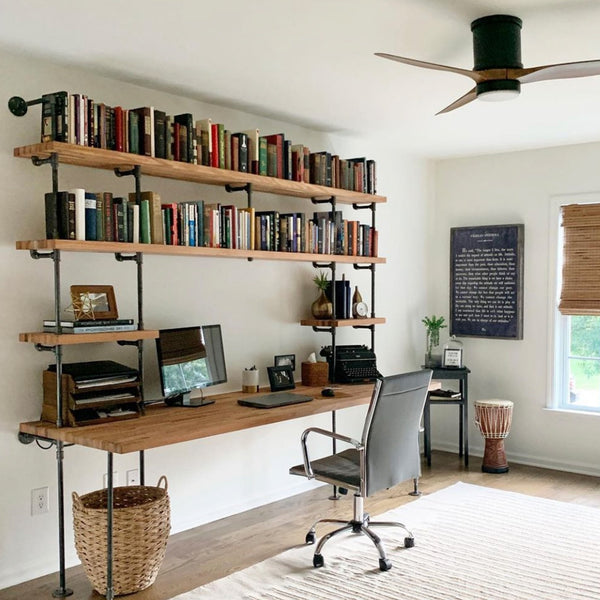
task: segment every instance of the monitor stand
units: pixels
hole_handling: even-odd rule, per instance
[[[205,398],[201,390],[201,397],[191,397],[191,392],[186,392],[169,398],[167,404],[175,406],[190,407],[196,407],[208,405],[213,403],[216,401],[209,398]]]

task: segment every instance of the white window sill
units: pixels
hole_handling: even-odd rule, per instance
[[[545,407],[544,410],[551,412],[565,414],[582,416],[591,417],[600,417],[600,411],[594,411],[582,409],[572,409],[549,407]]]

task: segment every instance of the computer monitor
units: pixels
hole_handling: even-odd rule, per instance
[[[201,390],[206,387],[226,382],[227,378],[221,331],[220,325],[204,325],[160,330],[156,343],[157,354],[161,384],[164,400],[168,405],[201,406],[215,402],[202,396],[195,398],[191,396],[192,390]]]

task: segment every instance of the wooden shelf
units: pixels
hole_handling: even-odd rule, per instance
[[[134,330],[132,331],[108,332],[81,334],[62,334],[58,335],[50,332],[32,332],[19,334],[19,341],[24,342],[41,344],[45,346],[72,345],[86,343],[116,342],[121,341],[134,341],[148,339],[154,339],[158,337],[158,330]]]
[[[48,142],[14,148],[14,156],[22,158],[46,158],[52,153],[56,153],[60,163],[112,170],[117,167],[125,169],[140,166],[142,174],[146,175],[212,185],[223,186],[227,184],[240,185],[251,183],[253,191],[305,198],[326,198],[334,195],[337,203],[348,204],[366,204],[386,202],[386,198],[382,196],[344,190],[321,185],[305,183],[187,163],[115,151],[58,142]]]
[[[47,240],[16,241],[16,250],[29,250],[48,251],[57,250],[75,252],[117,253],[137,253],[180,256],[195,256],[227,258],[292,261],[307,262],[330,262],[352,264],[382,264],[386,262],[386,258],[376,257],[304,253],[296,252],[284,252],[197,247],[117,242],[67,240],[58,239],[51,239]]]
[[[322,327],[350,327],[367,326],[385,323],[385,318],[355,318],[351,319],[333,319],[327,320],[309,319],[301,320],[300,324],[303,326]]]

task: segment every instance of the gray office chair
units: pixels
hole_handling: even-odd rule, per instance
[[[361,441],[318,428],[309,428],[302,433],[301,441],[304,463],[291,468],[289,473],[337,485],[341,490],[354,489],[353,518],[349,521],[334,519],[318,519],[306,535],[306,543],[311,544],[316,542],[316,526],[320,523],[339,523],[341,527],[323,536],[317,545],[313,559],[314,568],[325,565],[321,552],[324,545],[330,538],[343,532],[350,531],[367,535],[375,545],[379,553],[379,568],[383,571],[389,570],[392,565],[385,553],[380,539],[370,528],[377,526],[394,526],[403,528],[407,533],[404,543],[406,548],[414,546],[414,536],[402,523],[370,521],[369,515],[364,512],[364,499],[378,491],[389,488],[401,482],[420,477],[419,431],[421,418],[432,373],[431,369],[386,377],[377,381],[366,417]],[[308,454],[307,440],[310,433],[320,434],[349,444],[355,447],[327,457],[311,461]]]

